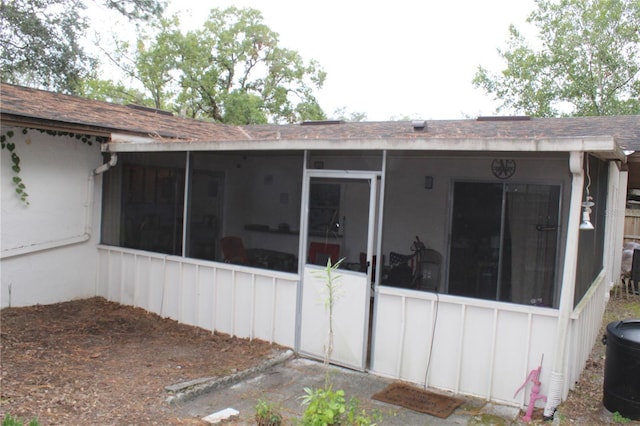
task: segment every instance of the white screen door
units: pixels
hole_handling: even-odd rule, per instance
[[[314,171],[307,172],[305,180],[307,198],[306,211],[306,222],[303,227],[307,237],[304,253],[305,259],[303,272],[298,352],[314,358],[325,359],[329,345],[329,331],[332,324],[333,346],[329,360],[332,363],[363,371],[366,365],[370,307],[372,263],[374,247],[374,233],[377,192],[377,174],[368,172]],[[342,258],[341,267],[334,272],[333,312],[331,321],[329,317],[327,279],[327,258],[334,264]]]

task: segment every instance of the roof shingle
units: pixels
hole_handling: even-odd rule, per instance
[[[403,121],[374,122],[318,123],[311,125],[261,125],[233,126],[179,117],[148,109],[141,109],[2,83],[0,87],[0,111],[3,120],[39,123],[73,125],[110,133],[122,133],[163,140],[206,141],[289,140],[369,140],[392,139],[397,140],[430,139],[488,139],[533,140],[590,137],[613,137],[623,149],[640,151],[640,116],[614,116],[551,118],[471,120],[428,120],[424,129],[414,129],[411,122]]]

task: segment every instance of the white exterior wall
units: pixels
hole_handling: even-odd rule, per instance
[[[528,401],[529,389],[514,396],[515,391],[524,383],[530,371],[538,367],[543,353],[545,357],[541,377],[543,394],[545,393],[555,343],[554,337],[557,319],[557,310],[553,309],[504,303],[384,287],[379,287],[372,357],[372,371],[377,374],[423,385],[462,394],[479,397],[498,402],[516,405],[521,405]]]
[[[15,144],[15,151],[20,157],[21,177],[29,194],[28,205],[21,201],[15,190],[10,152],[5,149],[1,149],[1,217],[0,244],[1,248],[0,267],[1,284],[0,301],[2,307],[54,303],[95,295],[96,245],[99,240],[99,227],[101,188],[100,177],[92,178],[92,171],[102,163],[100,148],[94,139],[92,147],[73,137],[48,135],[37,130],[30,129],[24,135],[21,128],[2,127],[2,134],[12,129],[15,135],[7,141]]]
[[[1,151],[2,201],[1,236],[1,307],[52,303],[97,295],[123,304],[137,306],[184,323],[245,338],[255,338],[291,347],[295,345],[296,309],[298,275],[99,245],[100,178],[91,179],[91,171],[102,163],[98,145],[88,146],[74,138],[50,136],[31,129],[26,136],[17,128],[13,139],[22,160],[21,176],[27,186],[30,204],[24,205],[14,193],[10,158],[6,150]],[[546,394],[556,341],[557,310],[381,287],[377,295],[372,368],[373,373],[500,402],[521,405],[528,403],[529,386],[514,397],[514,393],[545,355],[542,371],[542,394]],[[598,278],[582,304],[573,313],[568,337],[571,342],[566,364],[570,366],[564,385],[564,397],[580,372],[598,331],[611,274],[611,270]]]
[[[216,262],[199,260],[115,247],[99,246],[98,282],[97,295],[125,305],[135,306],[182,323],[243,338],[258,339],[291,347],[295,344],[297,275]]]

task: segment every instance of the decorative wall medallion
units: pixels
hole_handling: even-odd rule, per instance
[[[494,159],[491,165],[491,169],[494,176],[500,179],[507,179],[511,177],[515,174],[516,168],[516,164],[515,160],[501,159]]]

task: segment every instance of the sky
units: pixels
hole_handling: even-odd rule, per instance
[[[472,80],[479,65],[497,73],[505,67],[496,50],[506,46],[509,25],[514,24],[528,39],[533,38],[534,30],[525,20],[535,7],[534,0],[396,0],[390,1],[336,0],[310,1],[300,0],[217,0],[213,2],[198,0],[170,0],[169,13],[181,12],[183,25],[199,28],[212,7],[225,8],[229,6],[249,7],[262,11],[265,25],[280,35],[280,46],[297,51],[305,60],[316,59],[328,74],[324,86],[316,93],[320,105],[329,116],[338,108],[346,108],[347,112],[365,113],[368,121],[396,119],[455,119],[494,114],[499,103],[483,91],[473,87]]]

